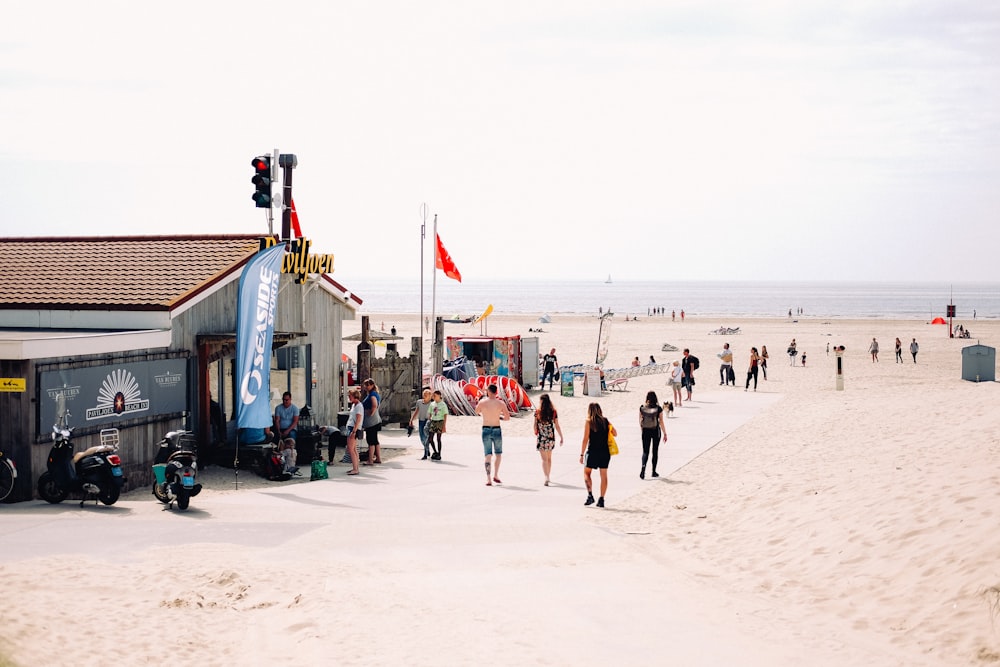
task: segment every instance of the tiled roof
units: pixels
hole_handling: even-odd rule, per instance
[[[212,236],[78,237],[31,237],[0,238],[0,265],[3,269],[3,279],[0,283],[0,309],[23,308],[64,309],[168,310],[229,273],[246,261],[258,248],[258,236],[242,235],[216,235]]]

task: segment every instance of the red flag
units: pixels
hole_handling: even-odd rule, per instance
[[[435,264],[436,268],[441,269],[447,277],[454,279],[461,283],[462,280],[461,275],[457,267],[450,257],[450,256],[443,246],[439,235],[436,235],[436,257]]]
[[[295,238],[302,238],[303,235],[301,230],[299,221],[293,199],[291,197],[289,201],[291,227]]]

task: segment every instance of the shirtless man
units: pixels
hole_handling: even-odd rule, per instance
[[[483,418],[482,436],[485,458],[486,485],[503,484],[498,476],[502,453],[502,437],[500,421],[510,419],[510,414],[505,403],[498,399],[498,390],[496,384],[490,384],[487,389],[487,397],[480,400],[477,405],[475,412]]]

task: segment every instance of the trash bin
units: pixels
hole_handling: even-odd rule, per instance
[[[328,434],[328,461],[334,464],[336,450],[338,446],[343,448],[346,453],[346,437],[344,433],[350,413],[349,412],[338,412],[337,419],[337,430]]]
[[[962,348],[962,379],[975,382],[990,381],[995,381],[996,353],[995,348],[978,344]]]

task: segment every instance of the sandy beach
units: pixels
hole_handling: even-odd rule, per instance
[[[663,344],[689,349],[701,360],[694,397],[669,417],[659,479],[640,480],[639,406],[649,389],[669,400],[665,374],[641,376],[597,399],[620,433],[621,454],[611,462],[607,509],[586,508],[579,453],[588,396],[554,397],[566,441],[554,454],[553,486],[544,488],[529,412],[504,425],[503,487],[484,487],[478,418],[450,417],[442,462],[419,461],[420,444],[397,427],[382,432],[392,458],[352,479],[338,463],[327,481],[271,483],[243,472],[236,491],[231,470],[213,467],[201,473],[206,487],[187,513],[164,512],[146,488],[133,490],[112,507],[32,502],[0,506],[0,575],[4,584],[0,665],[152,664],[175,658],[183,664],[405,664],[964,665],[1000,663],[1000,572],[995,524],[1000,480],[993,464],[998,451],[997,383],[961,380],[962,348],[975,343],[997,346],[1000,322],[971,320],[972,340],[947,339],[947,327],[916,321],[814,319],[807,317],[726,322],[658,317],[614,322],[605,368],[627,367],[633,358],[670,362],[681,353],[661,351]],[[488,321],[489,335],[538,335],[542,351],[555,347],[561,364],[593,362],[598,338],[597,317],[559,316],[540,326],[536,316],[493,315]],[[420,326],[417,315],[371,314],[373,328],[396,326],[404,355]],[[744,392],[749,347],[767,345],[769,379]],[[726,341],[734,350],[737,388],[720,386],[718,353]],[[845,391],[836,391],[833,347],[845,345]],[[809,361],[791,366],[784,350],[793,337]],[[480,332],[480,326],[446,325],[446,336]],[[881,343],[878,364],[866,352],[873,336]],[[894,362],[894,338],[903,340],[903,364]],[[907,350],[912,337],[921,344],[916,364]],[[719,326],[740,327],[738,335],[714,335]],[[360,319],[345,326],[344,336],[360,331]]]

